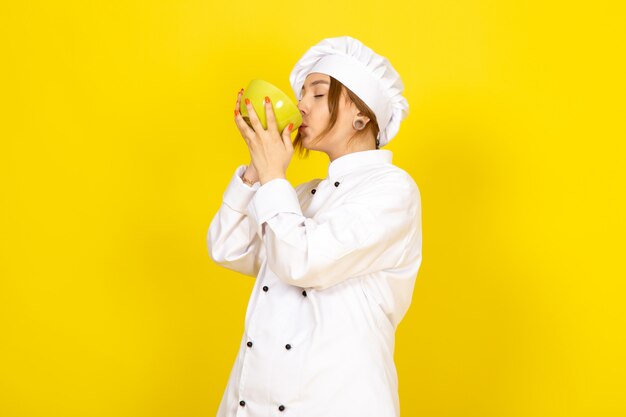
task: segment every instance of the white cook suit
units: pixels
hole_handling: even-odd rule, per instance
[[[221,266],[256,278],[245,316],[243,336],[216,417],[396,417],[400,414],[397,375],[394,360],[395,330],[410,305],[415,281],[421,262],[421,201],[418,186],[407,172],[392,164],[392,152],[383,148],[346,154],[330,162],[326,178],[308,181],[293,188],[288,180],[281,178],[248,186],[240,178],[248,166],[239,165],[224,193],[221,206],[208,227],[207,242],[211,259]]]

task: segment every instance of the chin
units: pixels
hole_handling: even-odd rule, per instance
[[[310,147],[310,146],[308,138],[303,137],[301,143],[302,147],[309,150],[315,150]]]

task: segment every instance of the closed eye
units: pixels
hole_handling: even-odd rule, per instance
[[[325,95],[315,95],[317,96],[313,96],[317,98],[318,97],[322,97]],[[299,103],[301,100],[298,100]]]

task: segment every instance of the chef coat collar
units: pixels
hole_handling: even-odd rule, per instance
[[[328,169],[328,178],[333,180],[351,171],[356,170],[366,165],[376,164],[391,163],[392,161],[392,151],[388,149],[373,149],[362,151],[352,152],[341,156],[330,162]]]

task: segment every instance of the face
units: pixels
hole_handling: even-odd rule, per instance
[[[320,73],[310,73],[305,80],[302,90],[302,98],[297,104],[302,116],[303,123],[299,130],[304,148],[312,150],[323,151],[331,155],[342,152],[349,137],[355,133],[352,125],[355,115],[360,114],[355,105],[347,99],[345,92],[339,102],[339,108],[338,119],[333,129],[323,138],[314,145],[313,141],[326,127],[330,121],[330,113],[328,107],[328,95],[330,84],[330,76]]]

